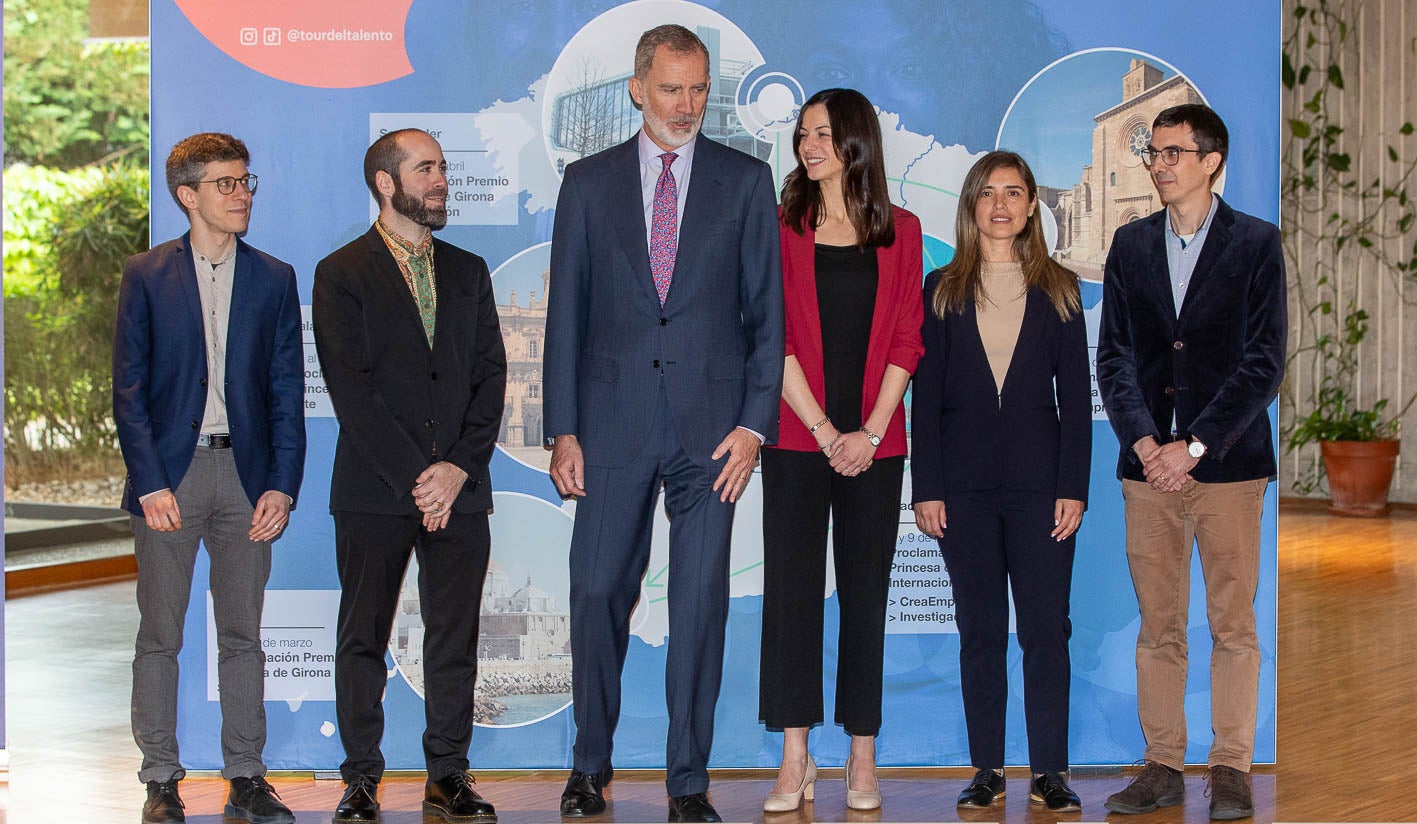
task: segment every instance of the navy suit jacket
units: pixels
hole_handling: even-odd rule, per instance
[[[588,465],[623,467],[640,451],[652,422],[662,380],[685,453],[698,464],[709,467],[711,453],[729,432],[741,425],[775,441],[784,357],[784,314],[775,195],[769,169],[762,161],[699,136],[694,151],[692,181],[686,195],[671,287],[661,308],[650,269],[636,135],[625,143],[567,166],[557,204],[551,259],[544,376],[546,436],[576,435]]]
[[[205,332],[189,234],[127,259],[121,280],[113,355],[114,418],[127,472],[122,506],[141,518],[140,497],[160,489],[177,489],[194,455],[208,394]],[[302,479],[305,453],[303,351],[300,305],[293,267],[238,240],[226,350],[225,398],[232,448],[242,486],[253,506],[264,491],[277,490],[296,500]]]
[[[924,289],[925,317],[921,330],[925,351],[916,368],[912,400],[912,501],[942,500],[951,492],[1010,490],[1041,493],[1051,497],[1087,501],[1090,476],[1092,428],[1086,328],[1081,311],[1063,322],[1045,293],[1034,287],[1025,296],[1024,316],[1000,397],[979,331],[976,306],[971,300],[963,312],[937,317],[933,310],[934,291],[941,277],[939,269],[927,277]]]
[[[404,516],[418,512],[411,493],[417,477],[434,462],[448,461],[469,475],[451,509],[456,513],[484,512],[492,507],[492,491],[488,469],[500,428],[505,394],[506,360],[488,267],[482,257],[434,238],[433,251],[437,291],[434,343],[430,348],[417,306],[398,265],[375,227],[324,258],[316,267],[312,305],[316,344],[325,382],[340,425],[331,482],[330,510]]]
[[[1276,463],[1267,408],[1276,396],[1283,375],[1287,329],[1286,280],[1278,227],[1233,210],[1222,200],[1218,205],[1179,312],[1174,308],[1165,241],[1166,209],[1117,229],[1105,266],[1104,299],[1097,354],[1097,380],[1113,428],[1121,445],[1117,477],[1145,481],[1142,465],[1131,447],[1148,434],[1162,444],[1170,440],[1173,411],[1179,437],[1196,436],[1209,450],[1190,473],[1198,482],[1241,482],[1275,475]]]

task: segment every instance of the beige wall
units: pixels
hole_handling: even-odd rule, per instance
[[[1406,159],[1417,155],[1417,136],[1399,137],[1396,130],[1407,120],[1417,122],[1417,6],[1409,0],[1354,0],[1330,4],[1356,23],[1340,61],[1347,89],[1329,99],[1341,103],[1339,120],[1346,124],[1347,152],[1352,155],[1356,181],[1369,182],[1380,175],[1390,175],[1397,165],[1388,161],[1387,146],[1393,144]],[[1370,325],[1358,389],[1364,402],[1385,396],[1396,409],[1417,390],[1417,277],[1409,276],[1404,283],[1367,256],[1354,248],[1333,261],[1332,274],[1341,296],[1352,296],[1370,313]],[[1309,318],[1301,318],[1295,290],[1311,284],[1323,262],[1312,244],[1299,243],[1287,261],[1290,281],[1290,352],[1296,351],[1301,337],[1310,341],[1316,330]],[[1392,488],[1392,501],[1417,502],[1417,408],[1415,404],[1403,418],[1402,453]],[[1281,430],[1293,417],[1289,398],[1305,399],[1315,381],[1312,365],[1302,359],[1292,362],[1281,397]],[[1280,441],[1280,495],[1294,495],[1290,483],[1317,454],[1317,450],[1286,454]],[[1285,122],[1312,93],[1312,80],[1308,89],[1294,93],[1280,89]],[[1417,232],[1415,227],[1403,240],[1389,242],[1391,253],[1411,255]],[[1336,208],[1352,218],[1356,209],[1331,201],[1309,201],[1325,216]],[[1296,0],[1284,0],[1285,35],[1293,30]],[[1322,217],[1294,215],[1290,210],[1281,215],[1286,227],[1298,218],[1312,225]],[[1412,195],[1417,196],[1416,178],[1407,184]],[[1284,126],[1282,145],[1288,145],[1288,126]]]

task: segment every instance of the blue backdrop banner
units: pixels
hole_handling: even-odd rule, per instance
[[[629,138],[640,123],[626,92],[635,41],[647,27],[674,21],[697,31],[710,48],[712,88],[704,129],[709,136],[768,161],[779,182],[792,167],[791,134],[801,101],[822,87],[856,87],[879,107],[893,200],[923,220],[926,272],[951,258],[959,187],[971,163],[996,146],[1021,151],[1036,171],[1054,254],[1081,275],[1090,339],[1096,340],[1102,262],[1115,227],[1161,207],[1139,158],[1155,113],[1178,102],[1207,101],[1230,125],[1231,155],[1219,187],[1232,206],[1269,220],[1278,220],[1280,2],[1196,0],[1172,15],[1120,0],[825,0],[764,3],[759,0],[524,0],[514,3],[485,0],[153,0],[153,169],[160,170],[171,145],[194,131],[226,131],[245,139],[262,182],[247,241],[293,264],[307,305],[316,261],[366,230],[377,211],[362,178],[362,153],[378,134],[405,126],[426,129],[442,143],[449,165],[449,222],[441,237],[484,256],[491,267],[509,363],[506,415],[493,466],[492,562],[483,595],[473,768],[569,767],[571,745],[568,545],[576,506],[557,497],[541,446],[541,352],[545,329],[549,239],[564,164]],[[328,492],[337,426],[324,389],[306,305],[307,469],[298,508],[275,550],[262,634],[267,658],[268,765],[274,769],[333,769],[342,759],[333,704],[334,621],[338,596]],[[1144,749],[1137,719],[1134,650],[1139,618],[1124,553],[1122,499],[1114,473],[1117,447],[1099,400],[1094,405],[1094,465],[1090,507],[1079,535],[1073,590],[1071,757],[1074,764],[1130,764]],[[915,530],[905,490],[887,626],[884,723],[878,746],[881,765],[968,765],[950,581],[934,542]],[[734,533],[731,611],[712,767],[775,766],[781,745],[757,720],[762,553],[760,483],[752,483],[739,507]],[[615,766],[656,768],[664,763],[667,525],[661,512],[632,630]],[[187,622],[180,699],[182,760],[191,768],[220,768],[215,648],[203,557]],[[422,621],[411,568],[389,649],[384,750],[391,768],[422,769]],[[1256,762],[1273,762],[1275,737],[1276,505],[1272,484],[1265,505],[1258,612],[1262,660]],[[1188,761],[1204,762],[1209,743],[1209,639],[1197,561],[1191,597]],[[1020,655],[1010,652],[1008,762],[1026,764]],[[848,737],[831,724],[813,731],[813,750],[823,765],[844,761]],[[836,597],[828,571],[824,691],[831,706],[835,670]],[[165,197],[156,197],[152,224],[157,241],[185,232],[186,220]]]

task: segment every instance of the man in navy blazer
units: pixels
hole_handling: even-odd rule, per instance
[[[546,433],[552,450],[551,475],[561,494],[579,498],[570,552],[574,716],[577,726],[572,772],[560,805],[565,817],[595,815],[606,809],[602,789],[609,781],[630,617],[649,558],[654,505],[662,484],[670,522],[667,783],[671,821],[718,821],[705,793],[727,613],[729,544],[734,504],[749,480],[762,441],[776,436],[784,352],[783,300],[773,183],[766,164],[700,135],[710,82],[708,51],[696,35],[679,25],[664,25],[643,33],[628,88],[645,124],[631,140],[566,167],[555,216],[545,357]]]
[[[173,148],[165,164],[168,189],[191,223],[191,232],[127,260],[122,274],[113,357],[114,416],[127,473],[122,505],[131,515],[138,569],[137,596],[140,618],[133,669],[132,727],[144,759],[138,777],[148,785],[142,821],[160,824],[185,820],[176,784],[184,775],[176,743],[178,662],[198,543],[206,546],[211,565],[210,586],[217,637],[224,775],[232,784],[224,814],[253,822],[294,822],[294,818],[265,780],[264,655],[261,648],[260,621],[273,541],[284,528],[301,484],[305,449],[301,316],[293,267],[243,243],[258,179],[248,171],[249,153],[243,142],[227,134],[203,133],[184,139]]]
[[[1210,190],[1228,155],[1228,133],[1222,120],[1205,105],[1188,104],[1161,111],[1143,157],[1165,209],[1117,230],[1105,265],[1103,309],[1097,356],[1098,384],[1121,449],[1118,465],[1126,506],[1126,550],[1141,614],[1137,651],[1139,717],[1146,741],[1145,766],[1129,787],[1107,799],[1107,810],[1136,814],[1184,802],[1183,768],[1186,751],[1187,606],[1193,537],[1201,555],[1213,648],[1211,660],[1211,711],[1214,739],[1208,756],[1211,818],[1230,819],[1254,814],[1248,782],[1256,720],[1260,658],[1253,603],[1257,589],[1261,515],[1266,485],[1277,469],[1267,409],[1282,380],[1286,340],[1286,283],[1278,228],[1234,210]]]

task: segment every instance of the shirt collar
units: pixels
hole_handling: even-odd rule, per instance
[[[1205,236],[1218,208],[1219,200],[1218,196],[1212,191],[1212,201],[1207,215],[1189,241],[1185,241],[1183,245],[1188,246]],[[1181,236],[1175,232],[1168,209],[1163,219],[1166,239],[1182,242]]]
[[[386,241],[396,244],[410,255],[423,255],[431,248],[432,232],[420,243],[415,243],[405,238],[385,224],[381,219],[376,219],[376,226],[381,235]]]
[[[643,126],[638,133],[637,143],[639,160],[641,166],[658,161],[660,155],[664,154],[665,150],[658,146],[648,135]],[[691,164],[697,137],[684,145],[673,150],[673,151],[683,163],[678,165],[679,170],[688,168]]]

